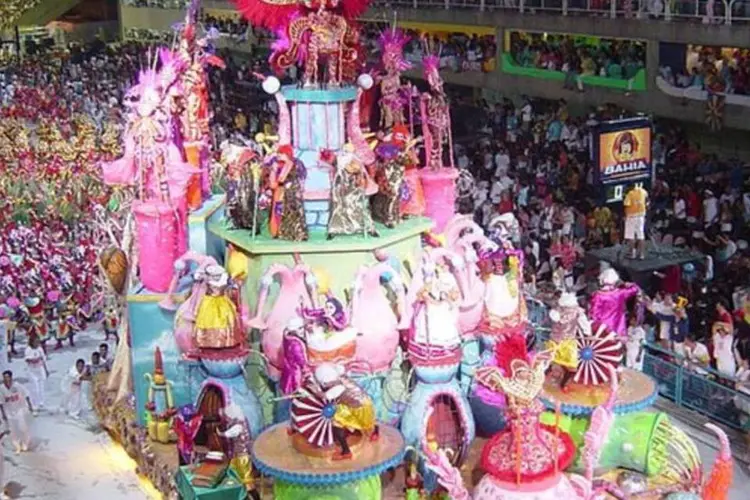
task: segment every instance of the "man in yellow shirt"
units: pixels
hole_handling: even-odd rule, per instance
[[[625,215],[624,232],[624,238],[629,248],[629,254],[632,259],[637,257],[641,260],[645,258],[645,222],[648,203],[648,194],[641,184],[636,184],[626,195],[623,202]]]

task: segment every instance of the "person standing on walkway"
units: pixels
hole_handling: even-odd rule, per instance
[[[24,358],[27,365],[31,381],[30,388],[31,399],[34,406],[37,410],[43,409],[45,404],[46,380],[49,376],[46,360],[46,355],[37,338],[31,338],[29,344],[25,350]]]
[[[8,424],[12,441],[17,454],[23,451],[27,451],[31,440],[29,425],[29,413],[33,411],[33,407],[28,393],[25,387],[13,380],[13,373],[9,370],[3,371],[3,383],[0,387],[0,396],[2,399],[0,403],[0,410],[4,421]]]
[[[74,419],[79,419],[81,413],[83,401],[82,400],[82,390],[84,383],[88,376],[85,360],[78,358],[75,364],[63,378],[61,386],[61,390],[63,397],[61,404],[61,410]]]

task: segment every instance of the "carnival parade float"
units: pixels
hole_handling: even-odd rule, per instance
[[[196,2],[189,10],[174,47],[159,50],[127,96],[128,117],[121,157],[101,165],[104,181],[130,193],[123,239],[99,259],[123,321],[113,321],[120,341],[112,376],[96,390],[96,410],[165,497],[230,499],[419,498],[652,498],[679,492],[719,500],[731,480],[731,458],[720,430],[722,450],[712,476],[704,478],[695,445],[661,413],[647,410],[656,396],[656,384],[645,375],[621,368],[622,348],[619,328],[624,301],[638,292],[608,277],[588,313],[569,295],[531,317],[524,289],[524,254],[518,248],[518,224],[511,215],[498,218],[487,235],[470,217],[454,215],[457,172],[453,165],[449,106],[434,57],[427,57],[423,67],[430,90],[422,95],[400,80],[406,36],[394,27],[381,35],[382,66],[366,72],[356,21],[368,2],[355,0],[313,2],[238,0],[238,8],[253,25],[268,28],[279,36],[270,62],[279,75],[293,64],[302,64],[301,81],[284,86],[276,75],[257,75],[279,110],[278,130],[242,145],[224,144],[220,157],[227,195],[213,195],[209,181],[215,177],[207,125],[211,117],[205,70],[222,62],[210,54],[210,39],[198,31]],[[363,121],[362,101],[377,85],[379,120]],[[552,326],[548,336],[538,323],[540,317]],[[400,470],[407,455],[412,457],[403,479]]]

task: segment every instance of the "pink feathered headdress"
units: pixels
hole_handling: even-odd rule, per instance
[[[437,73],[439,70],[439,64],[440,60],[438,56],[434,55],[430,55],[423,58],[423,71],[426,76],[432,73]]]
[[[395,63],[398,71],[404,71],[412,67],[411,63],[405,60],[403,56],[404,47],[411,39],[400,30],[396,29],[389,29],[382,32],[379,38],[379,43],[382,53],[382,58],[385,60],[391,58]]]

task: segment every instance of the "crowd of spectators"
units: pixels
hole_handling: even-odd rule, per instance
[[[652,154],[656,169],[656,180],[650,192],[649,236],[655,243],[689,248],[704,253],[705,260],[660,271],[643,287],[647,295],[645,324],[633,320],[631,326],[648,330],[652,341],[661,344],[671,361],[684,362],[724,383],[749,391],[750,317],[744,297],[750,271],[750,186],[745,163],[736,159],[723,159],[701,152],[700,145],[692,144],[678,127],[657,127]],[[456,148],[457,165],[470,170],[476,179],[472,208],[476,221],[485,226],[498,214],[513,212],[519,220],[526,257],[529,292],[543,298],[565,290],[585,295],[600,269],[585,269],[582,257],[589,250],[622,243],[623,222],[617,209],[602,203],[600,187],[594,184],[590,131],[600,120],[620,117],[618,112],[607,109],[579,118],[569,117],[565,101],[550,105],[526,100],[518,106],[509,100],[493,105],[481,105],[483,129],[469,140],[461,140]]]
[[[746,95],[750,94],[750,54],[748,49],[728,49],[719,47],[697,46],[689,46],[684,67],[661,66],[660,74],[665,81],[671,85],[683,88],[693,88],[715,92],[721,92],[729,94]]]
[[[511,56],[516,64],[523,67],[565,72],[572,75],[595,76],[629,80],[635,77],[638,71],[645,67],[645,45],[640,42],[629,40],[599,39],[589,37],[555,34],[529,33],[514,31],[510,35]]]

